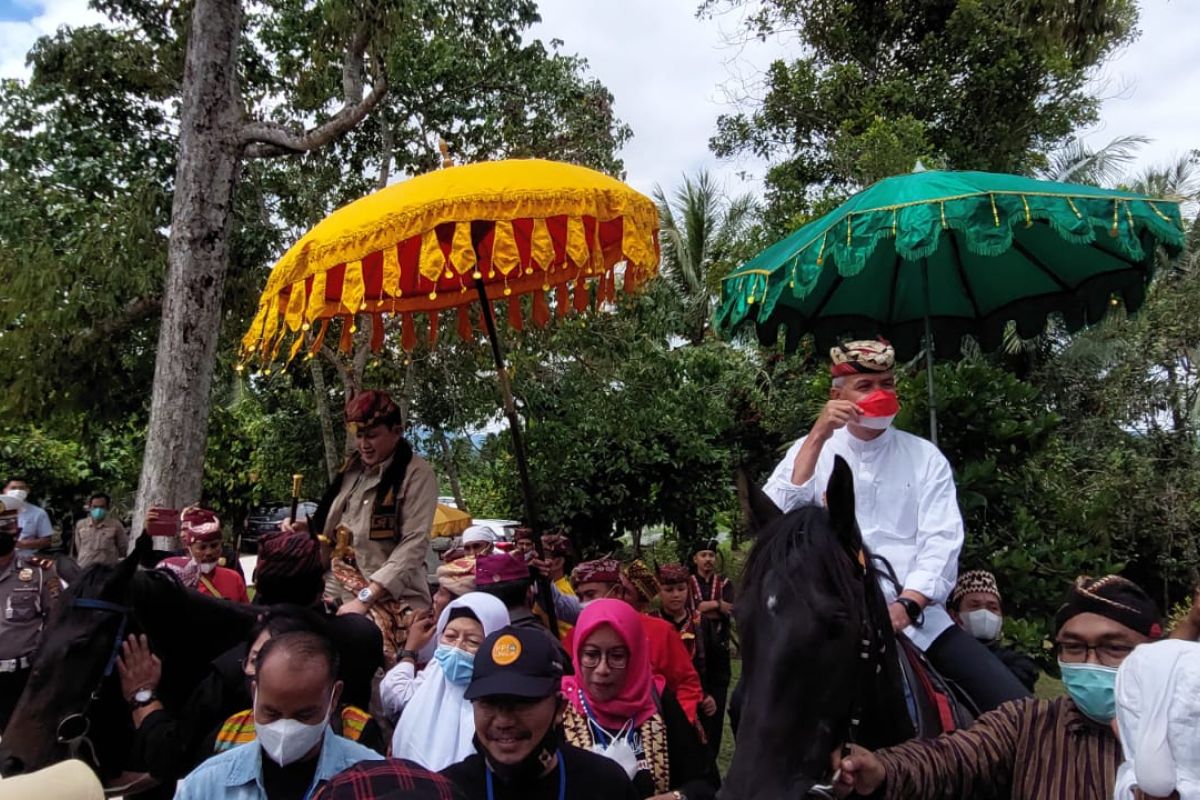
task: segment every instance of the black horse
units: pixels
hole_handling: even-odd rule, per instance
[[[139,561],[150,559],[150,537],[141,537],[134,552],[114,568],[96,565],[77,575],[63,575],[70,582],[48,623],[27,684],[0,745],[0,774],[9,775],[36,770],[69,757],[78,757],[91,764],[106,785],[119,781],[125,773],[140,771],[129,759],[132,725],[130,710],[121,693],[116,666],[117,650],[128,633],[145,633],[164,666],[158,693],[167,710],[179,707],[202,678],[213,659],[247,638],[255,620],[255,611],[246,605],[210,598],[183,587],[174,576],[159,570],[139,570]]]
[[[758,488],[749,488],[750,523],[758,536],[746,563],[735,613],[741,635],[744,699],[733,760],[719,796],[723,800],[771,800],[820,794],[831,778],[831,754],[847,740],[872,749],[904,741],[914,735],[902,688],[897,647],[875,565],[864,547],[855,516],[853,480],[849,467],[838,457],[826,494],[827,509],[811,505],[783,515]]]

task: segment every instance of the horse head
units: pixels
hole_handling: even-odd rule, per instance
[[[887,609],[855,517],[853,476],[846,462],[838,457],[827,489],[825,506],[806,506],[784,514],[754,485],[739,479],[743,504],[756,539],[746,563],[735,613],[741,638],[743,706],[735,753],[720,796],[724,800],[763,800],[767,798],[803,797],[829,778],[832,752],[850,737],[872,748],[907,738],[906,719]]]
[[[211,660],[246,638],[255,619],[254,609],[238,603],[206,597],[183,587],[173,575],[164,571],[139,569],[154,563],[149,536],[141,536],[132,553],[115,567],[93,566],[82,572],[61,596],[47,625],[26,687],[0,743],[0,773],[5,776],[38,769],[69,757],[81,758],[93,766],[102,780],[109,781],[126,771],[133,726],[128,706],[121,693],[116,660],[119,647],[128,633],[145,633],[164,670],[157,694],[168,709],[179,707],[209,668]]]
[[[115,665],[117,650],[132,620],[129,599],[140,555],[136,550],[114,568],[97,565],[80,572],[66,570],[75,579],[60,596],[44,630],[26,687],[5,732],[0,750],[0,774],[6,776],[39,769],[68,757],[79,757],[96,767],[102,778],[118,775],[118,764],[106,764],[115,744],[109,736],[99,740],[91,729],[91,719],[119,707],[129,725],[128,715],[116,684]],[[138,548],[149,546],[149,539],[138,542]]]

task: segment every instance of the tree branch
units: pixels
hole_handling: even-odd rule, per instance
[[[92,339],[107,338],[124,330],[134,324],[160,313],[162,308],[162,296],[151,296],[136,299],[127,304],[116,316],[99,321],[92,328],[81,331],[79,336],[84,339]]]
[[[296,132],[280,124],[257,120],[245,123],[240,133],[247,158],[264,158],[310,151],[320,148],[357,126],[374,108],[388,92],[387,74],[381,69],[375,79],[370,92],[364,97],[364,77],[365,51],[370,38],[370,25],[365,21],[359,27],[348,47],[343,65],[343,106],[337,113],[323,124],[303,132]]]

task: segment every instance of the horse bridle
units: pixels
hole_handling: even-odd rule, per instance
[[[61,718],[56,726],[55,733],[57,743],[66,746],[72,758],[83,760],[99,770],[100,765],[94,746],[88,736],[90,729],[90,721],[88,714],[93,703],[98,700],[105,681],[110,677],[115,666],[125,634],[132,609],[126,606],[94,598],[73,598],[70,602],[71,607],[115,613],[120,615],[119,623],[110,656],[102,674],[81,710]],[[74,732],[72,726],[76,726],[78,733]],[[89,757],[84,757],[84,750]]]
[[[847,734],[841,748],[840,759],[850,756],[850,746],[857,743],[859,730],[865,707],[865,700],[868,690],[866,683],[871,678],[870,668],[872,661],[872,645],[875,634],[870,625],[869,602],[869,593],[864,591],[861,617],[862,625],[856,682],[857,690],[854,695]],[[838,797],[836,790],[841,773],[840,766],[833,773],[827,783],[816,783],[807,790],[807,796],[832,800]],[[863,581],[871,579],[864,550],[860,550],[855,562],[860,568]],[[875,675],[881,671],[882,665],[879,661],[875,661]]]

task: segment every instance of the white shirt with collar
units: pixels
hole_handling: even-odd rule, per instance
[[[890,428],[873,440],[862,440],[843,428],[835,431],[820,452],[813,476],[801,486],[791,482],[795,459],[805,439],[796,440],[764,486],[764,491],[783,512],[808,504],[824,504],[824,493],[833,469],[835,455],[845,458],[854,476],[856,514],[866,547],[873,553],[888,559],[904,589],[918,592],[930,600],[921,627],[910,626],[903,632],[921,649],[926,650],[941,633],[954,624],[943,605],[957,580],[958,560],[965,534],[950,463],[935,445],[922,438]],[[881,583],[887,602],[893,602],[898,594],[888,580]]]

